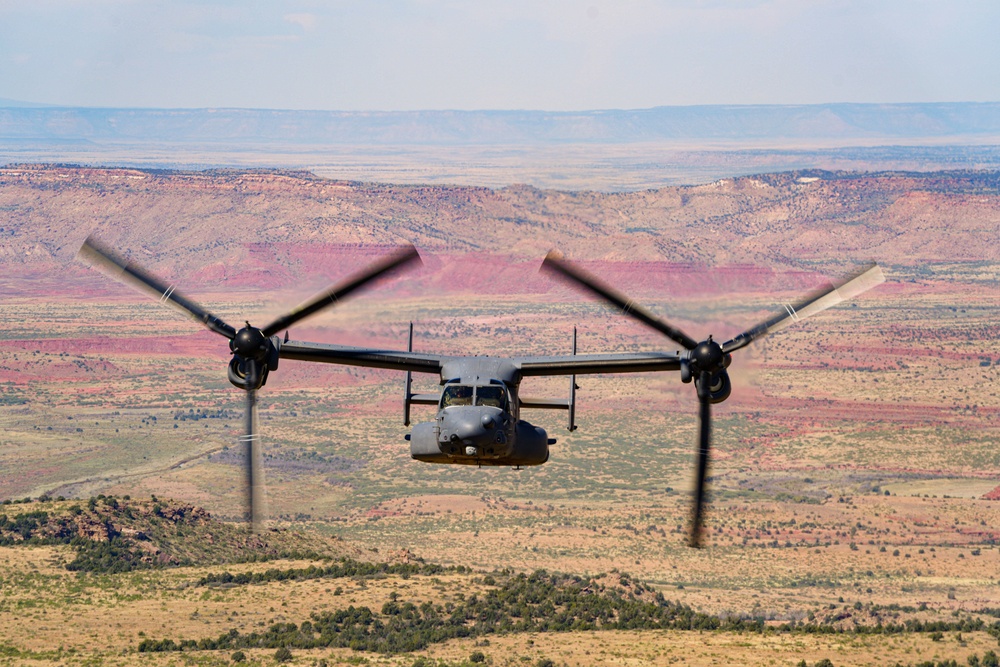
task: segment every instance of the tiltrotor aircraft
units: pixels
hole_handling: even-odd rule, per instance
[[[414,403],[439,407],[433,421],[416,424],[408,436],[412,458],[431,463],[523,467],[541,465],[549,459],[549,445],[555,443],[544,430],[520,417],[523,408],[568,410],[568,430],[575,431],[576,379],[577,374],[679,371],[683,383],[695,382],[700,420],[694,509],[689,544],[699,547],[711,437],[711,405],[728,399],[732,387],[727,372],[733,353],[766,335],[855,296],[885,280],[880,269],[874,264],[838,285],[816,293],[724,343],[695,340],[552,252],[545,259],[541,267],[615,306],[683,348],[677,351],[577,355],[575,330],[571,356],[468,357],[414,352],[412,323],[406,352],[288,340],[288,328],[322,309],[331,306],[393,270],[420,259],[413,246],[402,249],[265,326],[232,327],[147,272],[88,237],[79,252],[82,260],[178,309],[229,341],[232,358],[227,372],[231,383],[246,392],[245,432],[248,515],[255,529],[263,519],[260,439],[257,423],[257,393],[282,359],[390,369],[405,371],[404,424],[410,425],[410,408]],[[570,376],[568,399],[526,398],[520,391],[521,381],[528,376]],[[438,374],[442,388],[440,394],[416,394],[411,391],[412,373]]]

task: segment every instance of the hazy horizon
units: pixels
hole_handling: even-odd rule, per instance
[[[232,106],[100,106],[60,104],[29,100],[0,97],[0,108],[125,110],[160,111],[202,111],[221,110],[242,111],[363,114],[368,113],[391,114],[420,113],[481,113],[485,112],[508,113],[549,113],[559,115],[579,113],[649,111],[661,109],[718,108],[793,108],[797,107],[852,106],[884,107],[950,105],[991,105],[1000,104],[1000,95],[997,99],[979,100],[941,100],[932,102],[910,101],[886,102],[857,102],[835,101],[800,103],[764,103],[662,104],[644,107],[611,107],[567,109],[523,108],[418,108],[394,109],[372,108],[361,109],[331,108],[307,108]]]

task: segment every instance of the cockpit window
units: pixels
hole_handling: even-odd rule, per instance
[[[494,407],[503,410],[507,410],[507,396],[506,389],[499,385],[480,386],[456,385],[446,385],[442,393],[441,408],[456,406],[468,406],[472,405]],[[475,391],[475,400],[472,399]]]
[[[442,393],[441,406],[443,408],[454,406],[472,405],[473,401],[473,387],[462,385],[450,385],[445,387]]]
[[[503,387],[499,386],[480,386],[476,388],[476,405],[493,407],[505,409],[506,405],[506,393]]]

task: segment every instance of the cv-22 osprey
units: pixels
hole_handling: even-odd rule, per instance
[[[400,250],[265,326],[233,328],[173,288],[89,237],[80,250],[81,259],[177,308],[227,340],[232,357],[228,369],[229,382],[246,392],[245,433],[248,515],[254,528],[263,520],[261,459],[256,393],[282,359],[398,370],[405,372],[404,423],[409,426],[411,404],[438,406],[434,421],[415,424],[408,438],[413,459],[431,463],[523,467],[540,465],[549,460],[549,445],[554,443],[545,430],[521,418],[523,408],[568,410],[568,430],[575,430],[576,374],[677,371],[684,383],[694,382],[699,403],[699,434],[695,495],[690,544],[699,547],[711,436],[711,405],[727,400],[732,388],[727,371],[734,352],[766,335],[855,296],[885,280],[880,269],[873,264],[839,284],[813,294],[762,323],[721,344],[709,337],[699,342],[552,252],[545,258],[542,268],[601,298],[676,343],[681,350],[630,353],[576,354],[576,333],[571,355],[498,357],[441,355],[414,351],[412,323],[406,351],[358,347],[289,340],[287,329],[305,318],[340,301],[366,285],[402,266],[419,261],[418,252],[411,246]],[[570,376],[568,399],[539,399],[522,396],[519,385],[526,376]],[[412,393],[412,373],[438,374],[441,386],[440,394]]]

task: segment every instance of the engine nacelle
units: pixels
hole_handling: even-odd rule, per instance
[[[228,379],[235,386],[243,390],[258,389],[265,385],[270,370],[276,370],[280,359],[279,354],[282,341],[277,335],[265,340],[266,354],[262,360],[258,362],[258,375],[254,386],[250,386],[248,379],[248,360],[235,353],[228,366]]]
[[[255,362],[248,362],[240,357],[234,355],[230,361],[228,368],[228,380],[235,386],[243,390],[258,389],[266,384],[269,368],[265,365],[259,365],[256,386],[252,386],[248,378],[248,371],[247,364]]]
[[[708,389],[709,393],[709,402],[713,404],[723,403],[730,396],[732,388],[730,379],[727,372],[723,370],[711,377]]]

